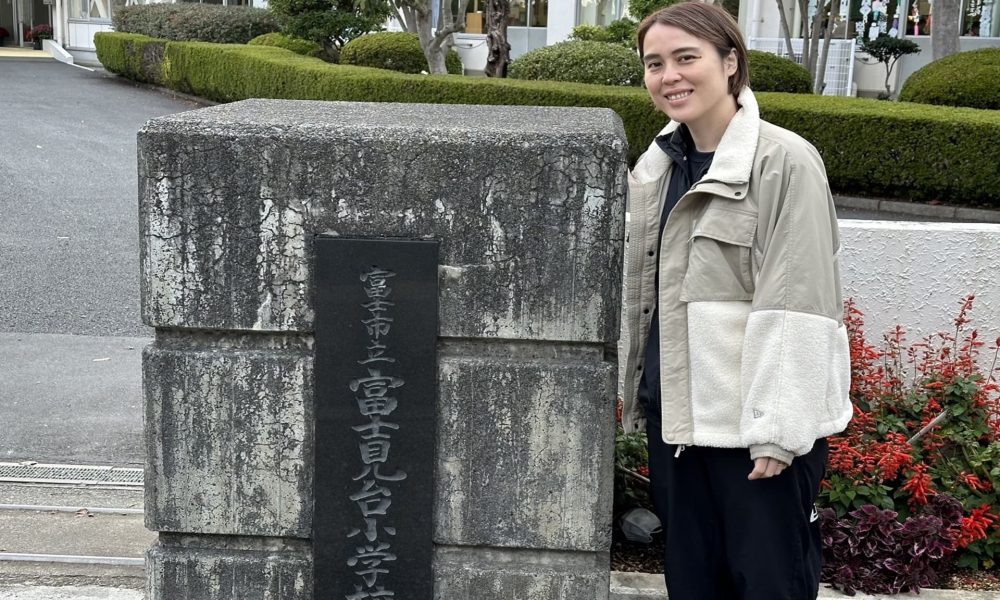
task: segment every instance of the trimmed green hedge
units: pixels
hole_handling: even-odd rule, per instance
[[[276,47],[285,49],[304,56],[308,56],[316,58],[322,58],[326,55],[321,45],[313,41],[296,38],[275,32],[271,32],[257,37],[249,41],[247,45],[254,45]]]
[[[748,56],[750,87],[756,92],[782,92],[808,94],[812,92],[811,76],[806,68],[788,59],[769,53],[749,49]]]
[[[808,95],[759,93],[763,118],[796,132],[814,144],[823,155],[834,191],[916,199],[990,203],[1000,207],[1000,166],[1000,145],[983,144],[983,140],[1000,139],[1000,112]],[[276,48],[159,41],[164,47],[160,78],[168,87],[218,101],[265,98],[470,104],[605,107],[615,110],[624,122],[631,149],[631,160],[635,160],[665,123],[665,116],[656,112],[644,89],[578,84],[448,76],[407,75],[384,70],[323,63]],[[98,57],[109,71],[149,78],[136,66],[152,41],[139,43],[135,36],[107,33],[95,35]]]
[[[340,58],[341,64],[378,68],[413,74],[429,71],[428,63],[421,48],[419,38],[415,33],[397,32],[373,32],[361,36],[350,41],[343,47]],[[446,57],[446,66],[448,73],[461,75],[464,69],[457,51],[451,50]]]
[[[163,75],[165,69],[164,56],[167,41],[137,34],[98,32],[94,37],[99,60],[107,70],[136,81],[161,85],[165,83]]]
[[[929,104],[1000,110],[1000,48],[985,48],[977,50],[958,53],[930,63],[915,72],[906,80],[899,97],[901,101]]]
[[[618,86],[640,86],[643,82],[643,66],[635,51],[620,44],[596,41],[570,40],[530,51],[514,60],[509,67],[509,76],[513,79],[559,81]]]
[[[280,24],[269,10],[248,7],[185,3],[156,3],[152,4],[141,4],[116,8],[112,20],[115,32],[136,34],[176,41],[199,41],[236,44],[245,44],[255,37],[280,30]]]

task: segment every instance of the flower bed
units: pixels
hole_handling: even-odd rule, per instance
[[[830,438],[830,457],[819,499],[824,545],[823,581],[846,592],[895,593],[955,585],[955,574],[982,571],[993,575],[984,578],[996,582],[1000,552],[1000,391],[996,377],[1000,338],[988,344],[969,323],[974,297],[964,298],[953,329],[908,344],[901,326],[886,336],[883,348],[877,348],[865,339],[862,313],[850,299],[845,305],[845,321],[850,337],[852,368],[851,396],[856,414],[845,432]],[[644,434],[619,434],[617,440],[616,515],[633,505],[649,506],[640,472],[644,463]]]

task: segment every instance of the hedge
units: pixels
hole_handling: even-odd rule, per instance
[[[810,74],[806,68],[786,58],[760,51],[748,50],[749,77],[751,88],[758,92],[766,92],[770,91],[807,94],[812,93],[812,84]]]
[[[151,75],[136,67],[142,56],[154,55],[151,44],[164,46],[159,79],[168,87],[218,101],[262,98],[471,104],[606,107],[616,111],[624,122],[633,162],[665,123],[665,117],[655,111],[644,89],[455,76],[406,75],[390,71],[324,63],[277,48],[142,40],[114,32],[95,35],[98,57],[109,71],[150,81]],[[758,93],[763,118],[794,131],[813,143],[824,157],[832,188],[839,193],[1000,205],[1000,144],[985,144],[983,140],[1000,139],[1000,112],[823,96]]]
[[[249,41],[247,45],[254,45],[276,47],[285,49],[304,56],[308,56],[316,58],[323,58],[325,53],[321,45],[312,41],[289,36],[276,32],[272,32],[257,37]]]
[[[620,44],[597,41],[571,40],[536,49],[526,53],[514,60],[509,67],[509,76],[513,79],[559,81],[620,86],[640,86],[643,82],[643,66],[635,51]]]
[[[957,53],[930,63],[913,73],[906,81],[900,93],[900,100],[910,102],[1000,110],[1000,48],[984,48],[979,50]]]
[[[417,34],[404,32],[369,32],[348,42],[341,50],[340,64],[371,67],[396,71],[404,73],[417,74],[428,71],[429,67],[427,59],[424,55]],[[463,74],[463,68],[460,57],[455,50],[450,50],[446,56],[446,67],[449,74]]]
[[[267,33],[280,31],[280,25],[272,13],[265,9],[245,7],[187,3],[156,3],[117,7],[111,21],[116,32],[137,34],[177,41],[199,41],[236,44],[245,44],[254,38]]]

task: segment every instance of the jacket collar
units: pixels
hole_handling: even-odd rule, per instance
[[[744,87],[737,99],[740,108],[729,124],[715,152],[715,156],[709,169],[703,180],[707,183],[718,182],[733,187],[745,187],[749,181],[758,142],[760,123],[759,109],[755,98],[749,87]],[[656,180],[663,176],[673,162],[654,140],[640,161],[636,165],[632,175],[641,183],[648,183]],[[671,120],[658,136],[671,134],[681,125]]]

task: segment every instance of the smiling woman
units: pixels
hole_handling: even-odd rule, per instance
[[[761,120],[755,96],[749,88],[747,50],[737,24],[721,7],[690,1],[658,11],[639,24],[637,39],[646,87],[656,108],[672,120],[638,161],[630,177],[624,288],[627,292],[620,339],[622,422],[626,433],[647,428],[651,498],[665,529],[665,579],[671,600],[815,600],[820,573],[820,537],[814,505],[827,457],[826,436],[842,431],[850,419],[848,343],[843,321],[838,259],[839,241],[835,210],[819,152],[798,135]]]

